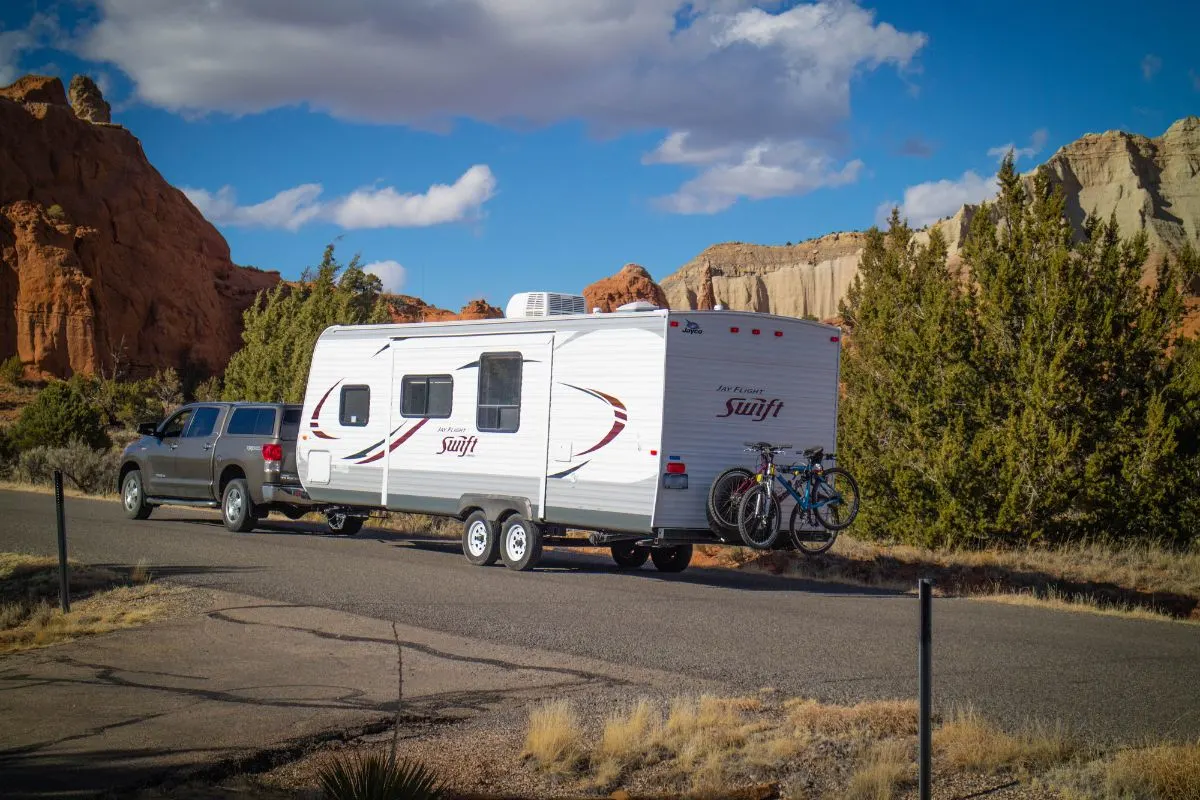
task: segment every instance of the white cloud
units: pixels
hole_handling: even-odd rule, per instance
[[[365,272],[379,276],[385,292],[398,295],[403,290],[406,280],[406,270],[402,265],[393,260],[384,260],[370,263],[363,267]]]
[[[1141,70],[1144,80],[1149,81],[1160,71],[1163,65],[1163,61],[1159,56],[1152,54],[1146,54],[1140,63]]]
[[[1004,145],[991,148],[986,152],[988,156],[994,158],[998,161],[1002,161],[1011,150],[1015,163],[1023,158],[1033,157],[1042,151],[1048,139],[1048,131],[1044,128],[1033,131],[1028,147],[1016,147],[1014,143],[1010,142]]]
[[[830,156],[801,142],[763,142],[740,151],[688,151],[684,143],[665,141],[656,152],[662,159],[673,158],[668,163],[704,165],[700,175],[685,182],[676,193],[655,200],[660,208],[681,214],[713,214],[729,208],[740,198],[760,199],[803,194],[818,188],[842,185],[856,180],[863,165],[861,161],[853,160],[839,167]]]
[[[684,136],[693,151],[745,152],[764,142],[808,142],[810,148],[845,136],[841,124],[850,114],[851,82],[861,73],[887,66],[906,71],[928,38],[920,32],[901,32],[850,0],[824,0],[766,12],[748,0],[546,0],[359,0],[347,5],[318,0],[235,3],[186,0],[97,0],[99,22],[81,34],[77,48],[85,57],[113,63],[130,77],[140,100],[178,112],[252,113],[283,106],[302,105],[343,118],[397,123],[443,131],[458,118],[525,126],[581,119],[603,136],[636,130],[665,131],[657,163],[684,163],[669,157],[670,136]]]
[[[57,35],[58,29],[56,19],[44,13],[35,13],[25,28],[13,30],[0,30],[0,86],[6,86],[17,80],[23,73],[20,67],[21,58],[25,52],[41,47],[45,41]]]
[[[998,192],[999,186],[995,176],[984,178],[971,171],[967,171],[958,180],[931,181],[908,187],[904,193],[904,200],[899,205],[901,217],[907,219],[911,227],[920,228],[954,214],[965,204],[975,204],[991,198]],[[885,202],[876,209],[876,223],[884,226],[896,202]]]
[[[481,207],[495,193],[496,179],[487,165],[473,165],[453,185],[435,184],[422,194],[399,193],[392,186],[379,189],[360,189],[332,204],[329,210],[331,220],[345,228],[422,227],[458,221],[478,212]]]
[[[223,187],[214,193],[200,188],[183,187],[182,190],[207,219],[215,224],[252,227],[282,228],[293,231],[314,220],[326,220],[348,229],[392,227],[424,227],[468,219],[478,214],[482,205],[494,194],[496,180],[487,165],[474,165],[452,185],[435,184],[422,194],[401,193],[392,187],[359,189],[346,196],[327,202],[319,201],[324,188],[318,183],[304,184],[281,191],[268,200],[248,206],[238,204],[235,190],[230,186]]]

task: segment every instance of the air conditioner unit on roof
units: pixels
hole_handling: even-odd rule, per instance
[[[584,296],[550,292],[526,292],[513,295],[506,307],[505,318],[538,317],[578,314],[586,314],[586,302]]]

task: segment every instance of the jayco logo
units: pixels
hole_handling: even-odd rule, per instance
[[[447,436],[442,439],[442,449],[436,454],[454,453],[460,458],[472,454],[478,442],[477,436]]]
[[[690,320],[686,320],[686,324],[682,332],[686,334],[702,334],[703,332],[698,323]]]
[[[762,398],[749,399],[737,397],[727,399],[725,406],[725,413],[716,415],[718,419],[734,416],[744,416],[751,417],[756,422],[760,422],[769,417],[773,418],[778,416],[784,405],[782,400],[776,399],[766,400]]]

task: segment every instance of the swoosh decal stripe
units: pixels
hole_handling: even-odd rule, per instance
[[[625,427],[625,423],[617,420],[613,425],[609,432],[602,440],[592,447],[579,453],[574,454],[574,457],[585,455],[593,452],[601,448],[609,443],[618,436]]]
[[[334,389],[345,379],[341,377],[335,384],[328,389],[314,409],[311,419],[316,420],[319,416],[323,406]]]

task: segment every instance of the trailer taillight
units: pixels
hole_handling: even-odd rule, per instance
[[[680,456],[671,456],[665,467],[665,473],[662,477],[662,484],[664,489],[671,489],[686,490],[688,487],[688,477],[686,471],[686,464],[680,460]]]
[[[687,470],[685,464],[681,462],[671,462],[666,465],[666,472],[669,474],[685,474]]]
[[[283,457],[282,446],[276,443],[274,444],[263,444],[261,450],[264,461],[281,461]]]

